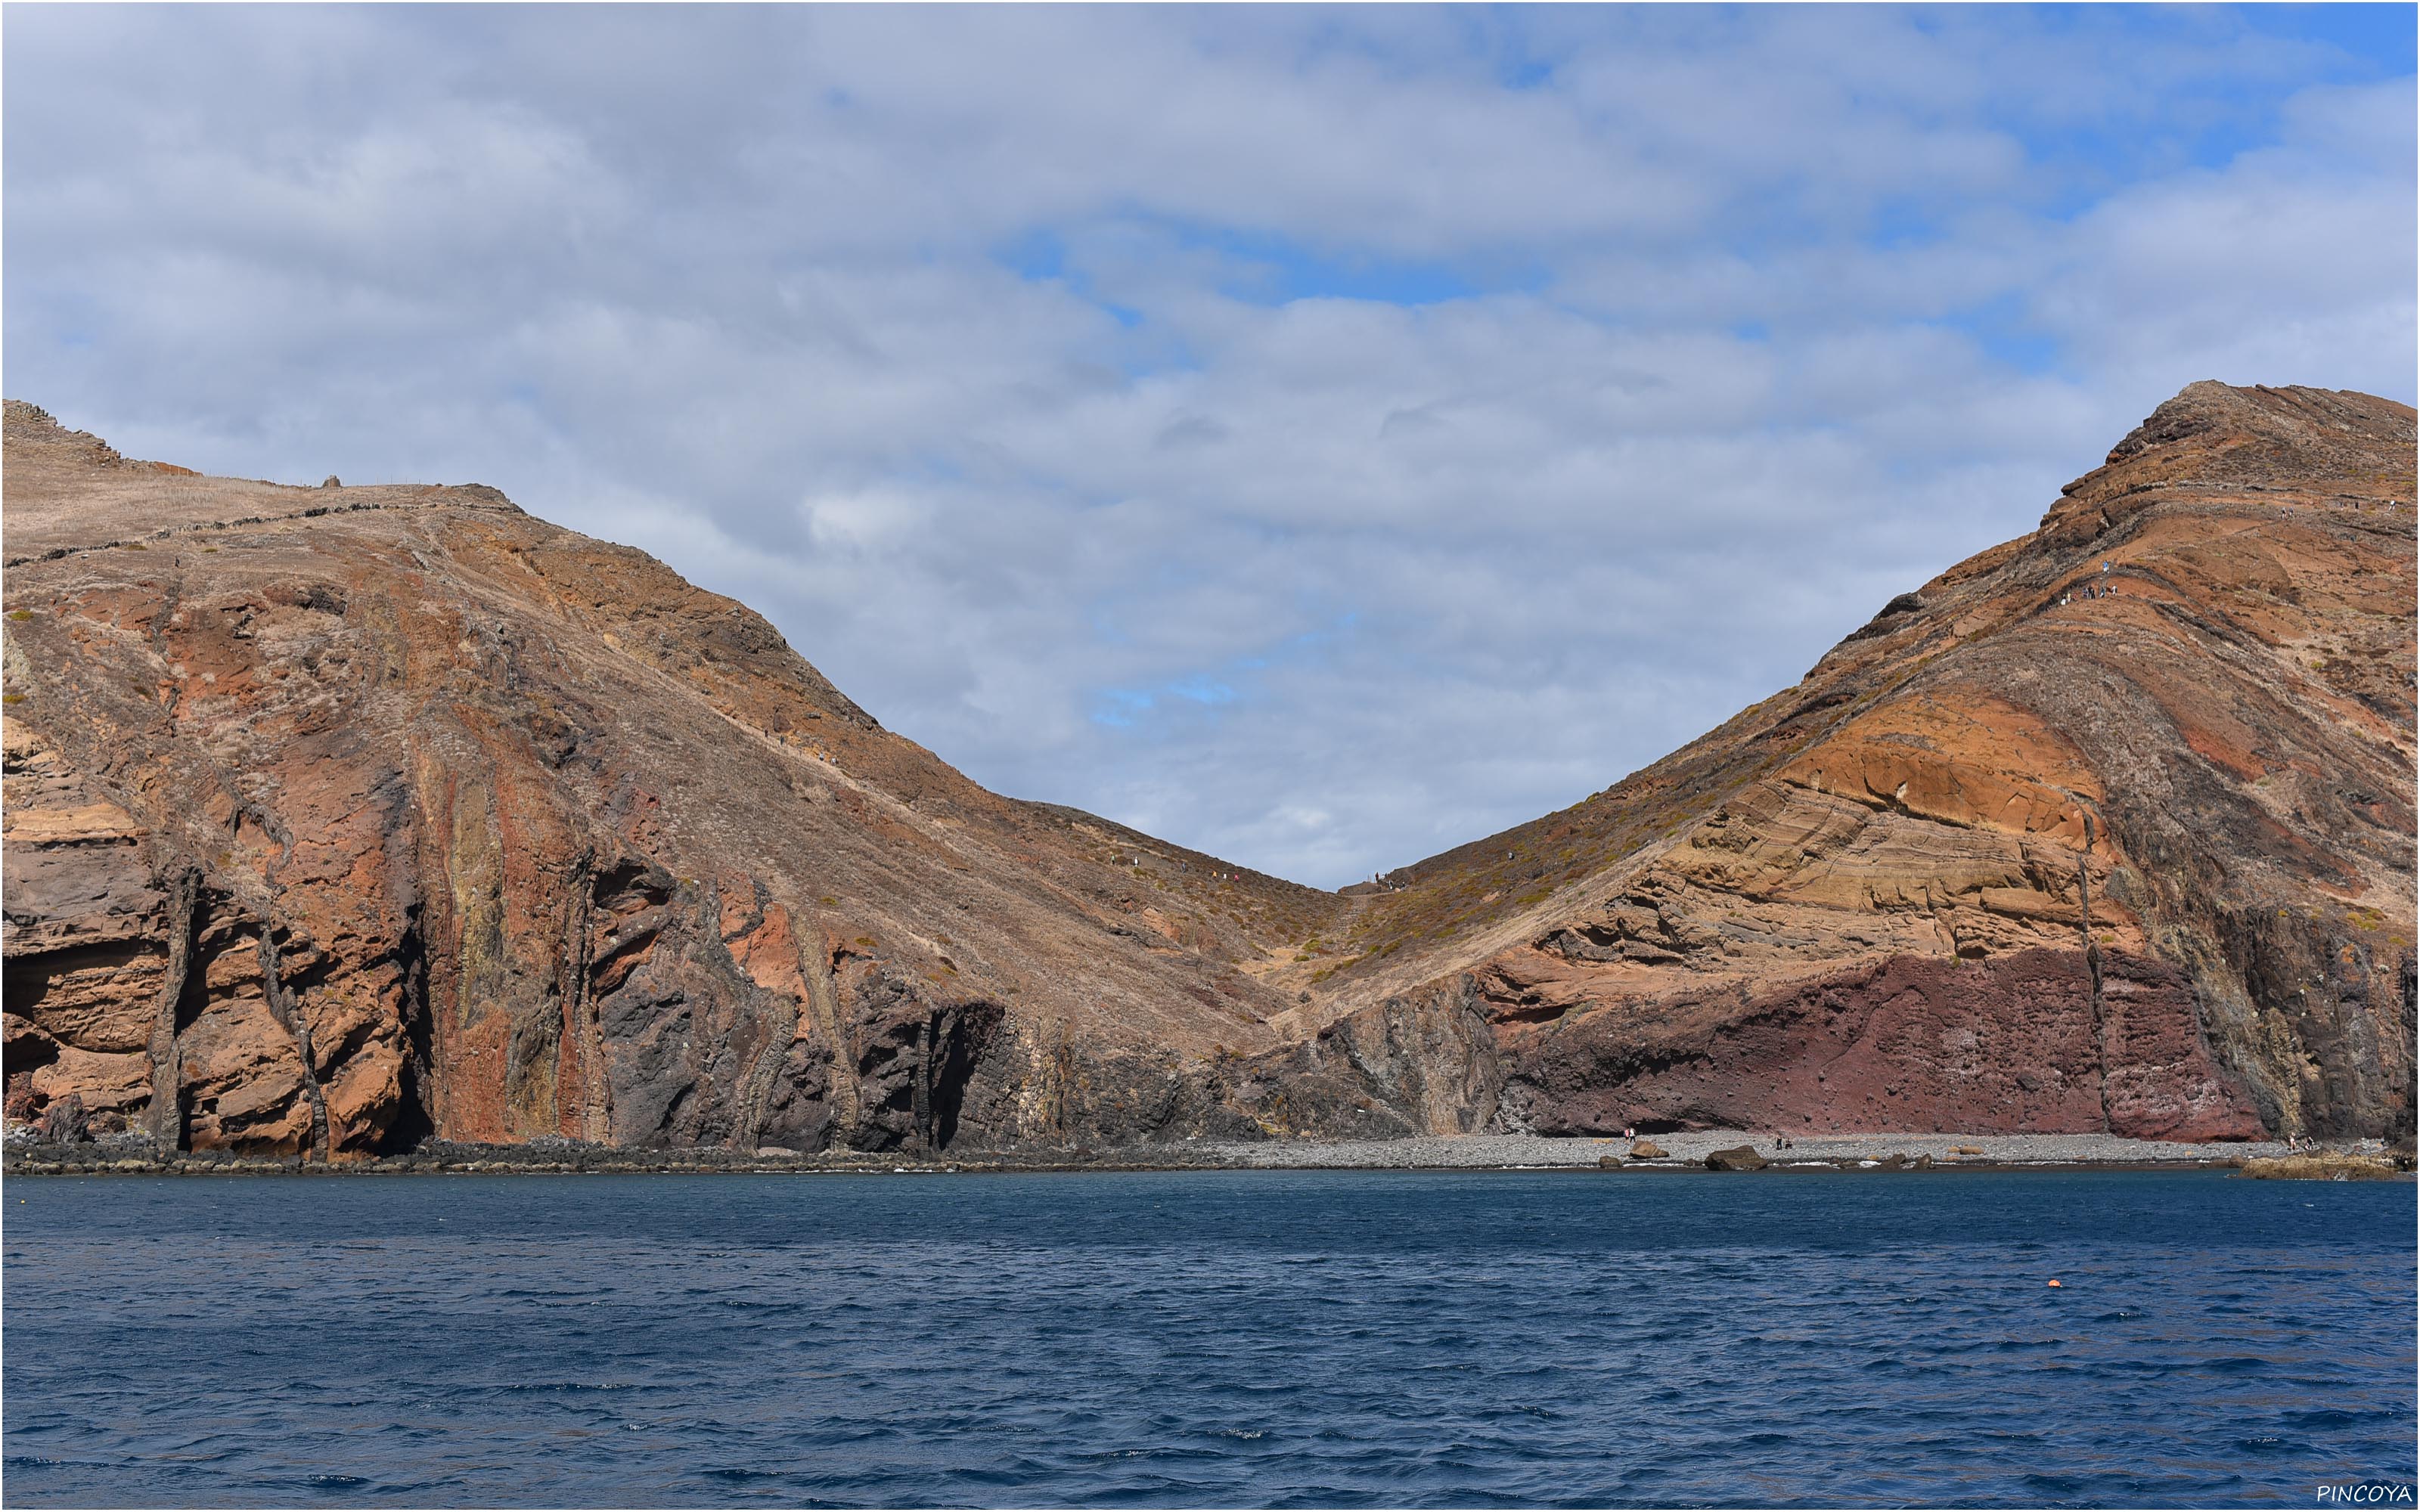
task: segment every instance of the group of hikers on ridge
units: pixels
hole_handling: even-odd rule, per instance
[[[2062,593],[2058,600],[2060,606],[2070,605],[2073,594],[2079,592],[2087,599],[2118,595],[2117,584],[2105,580],[2111,570],[2111,563],[2104,559],[2101,565],[2101,575],[2105,581],[2096,585],[2088,579],[2080,587]]]

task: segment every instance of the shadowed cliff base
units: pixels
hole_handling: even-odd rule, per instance
[[[1897,597],[1792,687],[1590,800],[1335,896],[1263,876],[1072,810],[1000,798],[875,722],[740,605],[696,589],[648,557],[548,526],[482,486],[282,487],[131,460],[22,403],[6,411],[7,1117],[44,1139],[342,1165],[442,1142],[682,1151],[1036,1151],[1270,1140],[1756,1127],[1799,1134],[1938,1129],[2196,1141],[2406,1134],[2412,1128],[2415,594],[2412,410],[2361,394],[2200,384],[2170,400],[2054,503],[2039,529]]]

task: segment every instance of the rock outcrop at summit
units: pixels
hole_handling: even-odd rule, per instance
[[[2365,395],[2196,385],[2167,404],[2055,504],[2040,529],[1896,599],[1792,688],[1585,803],[1337,897],[1262,876],[1073,810],[999,798],[875,722],[750,612],[638,554],[544,524],[483,486],[277,486],[132,460],[14,402],[6,415],[6,1001],[8,1119],[56,1134],[147,1132],[163,1147],[341,1160],[439,1138],[738,1149],[1097,1147],[1177,1138],[1693,1127],[2086,1132],[2203,1138],[2409,1131],[2413,1114],[2413,412]]]

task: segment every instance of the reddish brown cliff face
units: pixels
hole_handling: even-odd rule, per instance
[[[1000,799],[872,721],[752,614],[640,555],[544,525],[481,487],[284,488],[130,461],[21,404],[7,412],[6,995],[8,1119],[60,1134],[141,1130],[180,1147],[347,1157],[441,1137],[794,1148],[1088,1143],[1217,1135],[1734,1124],[1806,1129],[2099,1130],[2187,1137],[2408,1128],[2412,1119],[2414,537],[2412,411],[2364,396],[2202,385],[2172,401],[2057,502],[2038,532],[1964,563],[1891,606],[1791,689],[1576,808],[1405,870],[1400,889],[1342,899],[1254,875],[1074,811]]]
[[[12,405],[7,430],[7,1017],[10,1117],[144,1130],[189,1148],[348,1156],[438,1135],[488,1142],[562,1136],[639,1146],[867,1147],[949,1141],[971,1111],[990,1140],[1140,1135],[1161,1126],[1187,1067],[1274,1047],[1280,995],[1244,969],[1336,908],[1333,897],[1230,868],[1083,814],[999,799],[868,718],[740,605],[698,591],[649,558],[544,525],[484,488],[302,489],[197,476],[133,461]]]

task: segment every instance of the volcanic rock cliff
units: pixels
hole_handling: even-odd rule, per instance
[[[1230,867],[1078,812],[999,799],[864,715],[747,609],[693,588],[650,558],[545,525],[482,487],[304,488],[203,477],[125,458],[25,405],[7,410],[7,1056],[11,1119],[73,1116],[187,1148],[346,1157],[440,1136],[487,1142],[558,1136],[637,1146],[944,1146],[969,1122],[990,1140],[1129,1137],[1202,1115],[1188,1068],[1276,1046],[1280,994],[1244,969],[1336,907],[1333,897]]]
[[[2412,1117],[2414,731],[2413,412],[2363,395],[2196,385],[2170,402],[2055,503],[2040,529],[1895,600],[1791,689],[1575,809],[1404,870],[1388,890],[1347,898],[1290,886],[1073,810],[999,798],[864,715],[752,614],[641,555],[551,527],[482,486],[283,487],[133,461],[21,404],[6,411],[6,1020],[8,1118],[59,1135],[133,1130],[170,1147],[344,1159],[440,1137],[792,1149],[1094,1145],[1171,1138],[1740,1124],[1804,1129],[2099,1130],[2187,1137],[2409,1130]]]
[[[1667,759],[1567,810],[1411,867],[1342,931],[1323,984],[1325,1025],[1292,1058],[1297,1077],[1374,1088],[1395,1060],[1372,1053],[1417,1024],[1468,1046],[1455,1095],[1425,1110],[1432,1124],[1561,1132],[1707,1125],[1806,1130],[2101,1131],[2176,1139],[2409,1132],[2412,1123],[2414,1008],[2414,415],[2409,408],[2363,394],[2191,385],[2064,490],[2033,534],[1980,554],[1888,604],[1799,682]]]

